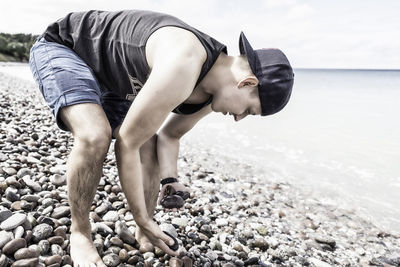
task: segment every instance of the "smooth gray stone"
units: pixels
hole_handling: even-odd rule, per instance
[[[21,197],[21,200],[25,200],[29,202],[39,202],[37,201],[41,198],[37,195],[25,195]]]
[[[26,214],[20,213],[16,213],[14,214],[0,224],[0,228],[3,230],[10,230],[15,228],[21,225],[25,222],[27,218]]]
[[[9,210],[1,210],[0,213],[0,223],[12,216],[12,212]]]
[[[27,246],[27,244],[26,240],[22,238],[17,238],[19,239],[14,239],[9,242],[2,248],[2,252],[5,254],[10,255],[14,254],[18,249],[23,248]]]
[[[18,170],[17,175],[18,178],[21,178],[27,175],[32,176],[32,174],[33,174],[31,170],[27,168],[22,168]]]
[[[178,234],[174,226],[171,224],[163,223],[165,224],[160,224],[160,226],[159,226],[162,231],[166,231],[167,232],[175,238],[178,238]]]
[[[39,259],[37,258],[33,258],[29,259],[25,259],[19,260],[15,262],[10,266],[12,267],[37,267],[39,263]]]
[[[135,244],[135,240],[134,236],[126,226],[125,224],[120,221],[117,221],[116,224],[115,230],[121,239],[121,240],[130,245],[134,245]]]
[[[13,233],[5,231],[0,231],[0,249],[2,249],[7,243],[13,239]]]
[[[53,185],[58,186],[65,185],[66,183],[66,177],[65,175],[55,174],[50,178],[50,181]]]
[[[14,257],[16,260],[32,258],[36,258],[39,257],[39,252],[37,250],[30,248],[21,248],[14,253]]]
[[[66,206],[61,206],[54,209],[51,215],[52,218],[59,219],[63,217],[65,217],[69,215],[70,213],[70,207]]]
[[[106,221],[115,222],[119,220],[119,216],[118,211],[109,211],[102,217],[103,221]]]

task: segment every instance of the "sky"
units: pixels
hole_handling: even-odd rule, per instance
[[[227,45],[229,55],[238,55],[238,40],[240,32],[244,32],[254,49],[271,47],[280,48],[286,55],[294,68],[348,68],[371,69],[400,69],[400,0],[394,0],[291,0],[134,0],[2,0],[0,6],[0,32],[15,33],[29,33],[38,34],[44,31],[49,24],[71,12],[95,9],[105,10],[146,9],[171,14]]]

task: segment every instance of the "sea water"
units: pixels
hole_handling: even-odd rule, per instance
[[[289,182],[310,192],[311,196],[346,208],[355,209],[381,227],[400,232],[400,70],[340,70],[296,69],[294,86],[292,96],[287,106],[279,113],[268,117],[250,116],[238,122],[234,122],[233,117],[214,113],[201,120],[190,132],[183,137],[183,141],[211,151],[217,159],[219,155],[252,165],[270,180]],[[32,77],[27,64],[4,64],[0,65],[0,71],[32,81]]]

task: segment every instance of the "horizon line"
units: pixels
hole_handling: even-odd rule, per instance
[[[293,67],[294,70],[337,70],[356,71],[360,71],[358,70],[365,71],[400,71],[400,68],[350,68],[344,67],[346,68],[330,67]]]

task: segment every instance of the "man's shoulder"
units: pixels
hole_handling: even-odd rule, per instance
[[[207,53],[204,47],[196,35],[189,30],[182,28],[174,26],[165,26],[155,31],[148,39],[146,45],[146,57],[150,67],[152,66],[156,57],[160,60],[164,60],[162,59],[173,56],[190,57],[199,60],[203,64],[207,57]]]

